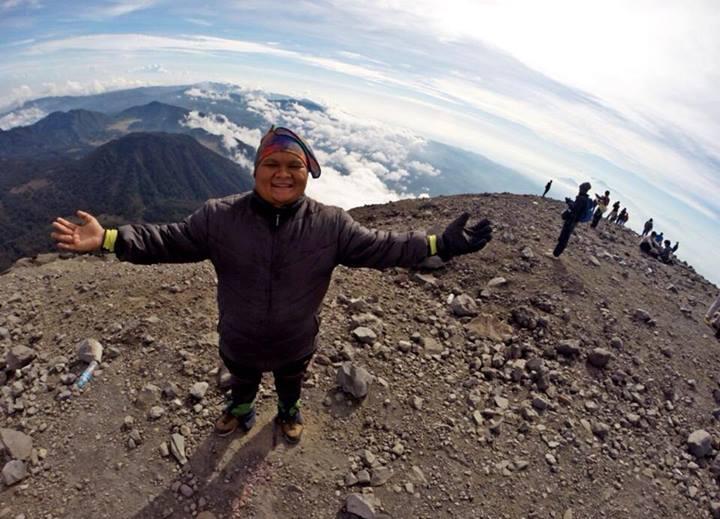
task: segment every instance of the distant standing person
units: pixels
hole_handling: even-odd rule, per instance
[[[544,193],[543,191],[542,198],[544,198],[551,188],[552,184],[553,181],[551,179],[545,186]]]
[[[607,221],[612,222],[617,218],[620,206],[620,203],[621,202],[617,201],[613,204],[612,208],[613,208],[611,212],[607,217]]]
[[[566,197],[566,202],[569,208],[562,214],[565,221],[558,239],[558,242],[553,252],[554,257],[558,257],[563,253],[578,222],[580,222],[588,209],[592,207],[592,203],[587,193],[589,192],[592,187],[588,181],[579,186],[579,192],[574,202]]]
[[[623,208],[619,215],[617,217],[615,221],[616,225],[622,226],[628,221],[629,217],[626,208]]]
[[[643,231],[642,236],[644,236],[651,232],[653,228],[653,218],[650,218],[649,220],[645,222]]]
[[[596,209],[592,220],[591,227],[596,228],[600,221],[610,202],[610,192],[606,191],[603,195],[596,195]]]

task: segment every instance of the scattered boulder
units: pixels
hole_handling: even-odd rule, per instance
[[[652,319],[650,315],[646,310],[638,308],[634,311],[633,318],[641,322],[649,323],[653,320]]]
[[[710,454],[712,450],[712,437],[706,430],[696,430],[688,436],[687,442],[688,450],[691,454],[697,458],[702,458]]]
[[[534,330],[538,324],[538,317],[535,311],[526,306],[520,306],[512,310],[512,321],[519,326],[518,327],[530,330]]]
[[[602,348],[596,348],[588,354],[588,363],[597,368],[604,369],[608,364],[613,356],[611,352],[606,349]]]
[[[486,287],[490,289],[491,288],[499,287],[507,285],[508,281],[503,277],[496,277],[492,279],[487,283]]]
[[[4,428],[0,430],[0,440],[10,455],[11,458],[18,460],[27,460],[30,458],[32,450],[33,442],[31,437],[19,431],[14,430],[12,429]]]
[[[203,382],[198,382],[192,385],[190,389],[190,393],[191,397],[197,400],[202,400],[204,397],[210,385],[206,382],[202,381]]]
[[[345,511],[350,514],[353,514],[361,519],[376,519],[376,510],[374,504],[363,495],[355,493],[350,495],[346,498],[345,505]]]
[[[6,369],[10,372],[23,368],[32,362],[37,356],[36,351],[23,345],[19,345],[11,348],[6,355]]]
[[[28,474],[25,462],[18,460],[12,460],[5,464],[2,470],[2,475],[6,486],[11,486],[21,481],[26,478]]]
[[[82,362],[90,363],[94,361],[99,363],[102,361],[103,351],[103,347],[101,343],[95,339],[91,338],[87,338],[77,344],[76,349],[78,357]]]
[[[185,465],[188,461],[185,452],[185,439],[181,434],[175,433],[171,435],[170,448],[170,452],[181,465]]]
[[[388,467],[384,466],[380,466],[372,470],[370,485],[373,486],[381,486],[385,484],[393,475],[393,471]]]
[[[470,296],[466,294],[461,294],[454,297],[450,306],[454,314],[459,317],[474,316],[478,315],[478,309],[475,300]]]
[[[561,355],[567,357],[575,357],[579,356],[581,352],[580,345],[580,340],[574,339],[566,339],[559,341],[555,348],[556,352]]]
[[[337,372],[336,381],[339,387],[345,392],[353,396],[354,398],[361,399],[367,396],[370,384],[372,383],[373,377],[367,370],[362,367],[354,365],[350,362],[344,362]]]
[[[355,328],[352,332],[352,336],[359,342],[363,344],[368,344],[372,345],[377,339],[377,334],[370,328],[363,326]]]

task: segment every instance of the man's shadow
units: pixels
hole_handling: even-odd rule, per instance
[[[245,439],[239,432],[224,438],[211,434],[194,450],[171,487],[166,489],[141,510],[134,515],[134,519],[182,518],[191,517],[190,504],[203,497],[207,502],[206,506],[197,508],[198,511],[209,510],[217,517],[241,517],[247,515],[241,511],[248,504],[255,484],[259,481],[264,481],[268,474],[266,458],[282,438],[273,419],[258,430],[251,430]],[[177,499],[181,494],[175,482],[180,482],[197,488],[190,499]]]

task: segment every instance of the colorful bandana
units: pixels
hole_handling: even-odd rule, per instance
[[[311,148],[304,140],[288,129],[279,127],[272,126],[262,139],[256,153],[255,162],[255,169],[264,158],[271,154],[279,151],[283,151],[291,153],[299,157],[308,169],[313,178],[319,178],[321,171],[319,164]]]

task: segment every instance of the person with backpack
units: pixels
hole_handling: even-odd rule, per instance
[[[595,195],[596,199],[595,203],[596,207],[595,212],[592,218],[591,228],[596,228],[600,221],[610,202],[610,191],[605,191],[604,195]]]
[[[565,199],[568,208],[564,211],[562,215],[564,222],[557,244],[553,252],[553,256],[557,258],[561,255],[566,248],[570,238],[578,223],[592,220],[595,205],[593,201],[589,199],[588,193],[592,187],[588,181],[579,186],[579,193],[574,201],[568,198]]]
[[[445,261],[457,256],[479,251],[492,239],[490,220],[484,219],[473,225],[467,225],[470,214],[465,212],[448,225],[442,234],[431,234],[421,230],[404,232],[372,230],[360,225],[343,209],[325,205],[304,195],[308,179],[320,177],[320,166],[309,145],[291,130],[273,126],[262,138],[255,155],[253,191],[209,200],[182,222],[163,224],[133,224],[107,230],[89,213],[78,211],[80,225],[59,217],[54,221],[52,237],[62,251],[89,252],[100,250],[114,252],[119,260],[137,264],[184,263],[210,260],[216,272],[217,284],[219,355],[233,376],[230,402],[215,423],[215,433],[223,437],[239,429],[247,431],[255,424],[255,400],[263,372],[273,372],[278,399],[275,420],[288,443],[298,443],[303,431],[300,400],[303,379],[318,346],[321,307],[335,268],[339,265],[380,269],[416,266],[427,257],[436,255]]]
[[[542,198],[544,198],[549,191],[552,185],[553,180],[550,180],[545,186],[544,193],[543,191]]]
[[[642,235],[643,237],[652,231],[653,227],[653,218],[650,218],[649,220],[645,222],[643,231]]]
[[[619,215],[617,217],[615,221],[615,222],[618,226],[622,226],[626,223],[629,218],[626,208],[623,208]]]
[[[617,218],[620,205],[620,201],[616,201],[613,205],[612,208],[613,208],[610,214],[608,215],[607,220],[608,222],[612,222]]]

